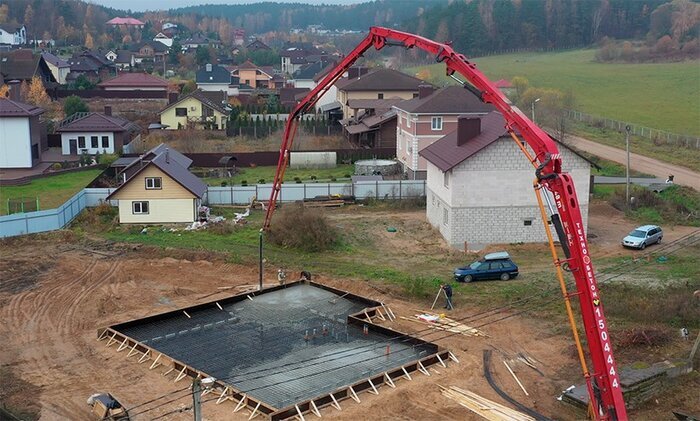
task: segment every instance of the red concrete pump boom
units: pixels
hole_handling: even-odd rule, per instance
[[[435,56],[436,61],[445,63],[447,74],[456,79],[455,72],[463,76],[469,84],[463,82],[464,87],[472,91],[485,102],[491,104],[504,116],[507,130],[515,137],[516,132],[529,146],[533,153],[521,148],[536,169],[536,186],[550,192],[554,199],[554,208],[549,202],[549,196],[544,195],[550,205],[551,219],[559,237],[566,258],[558,260],[553,249],[556,267],[560,274],[562,267],[571,272],[575,280],[577,291],[565,296],[578,296],[588,347],[588,356],[593,366],[593,373],[588,372],[583,351],[579,352],[589,394],[593,416],[598,420],[626,420],[627,416],[610,338],[596,279],[593,268],[573,180],[569,174],[561,172],[561,159],[556,143],[549,135],[530,120],[502,94],[498,88],[463,55],[455,52],[450,45],[436,42],[413,34],[380,27],[371,27],[369,33],[294,109],[287,120],[281,146],[277,170],[264,222],[264,229],[268,229],[281,187],[292,143],[301,115],[312,108],[317,101],[370,46],[380,51],[384,46],[400,46],[406,48],[419,48]],[[575,324],[574,335],[578,342]]]

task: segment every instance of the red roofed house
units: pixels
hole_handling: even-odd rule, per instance
[[[452,131],[419,152],[427,162],[426,211],[428,222],[438,229],[449,245],[458,248],[478,249],[487,244],[530,242],[546,242],[546,237],[541,216],[532,187],[533,167],[505,128],[505,120],[500,113],[493,111],[484,115],[460,116]],[[558,144],[562,159],[563,171],[570,173],[574,181],[585,228],[588,218],[588,204],[591,163],[562,144]]]
[[[162,91],[165,99],[169,84],[167,81],[158,77],[145,73],[122,73],[113,78],[100,83],[98,85],[101,89],[112,91]]]
[[[0,96],[0,168],[30,168],[39,163],[42,151],[45,147],[45,136],[42,136],[42,129],[39,119],[44,110],[38,107],[5,98]]]
[[[504,79],[500,79],[494,83],[497,88],[504,94],[508,96],[515,92],[515,88],[513,84],[509,81]]]
[[[118,27],[122,26],[123,27],[132,27],[143,28],[145,24],[141,21],[137,19],[130,17],[126,17],[124,18],[120,17],[116,17],[106,22],[106,24],[111,26]]]
[[[74,114],[61,122],[55,132],[61,134],[62,155],[76,155],[85,153],[91,155],[99,153],[119,153],[125,145],[129,144],[140,132],[140,128],[135,124],[123,118],[112,115],[111,106],[105,106],[105,114],[93,112]]]

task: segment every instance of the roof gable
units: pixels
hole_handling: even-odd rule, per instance
[[[122,73],[115,77],[98,84],[98,86],[105,87],[153,87],[168,88],[168,82],[155,76],[145,73]]]
[[[419,79],[395,70],[381,68],[352,79],[342,80],[338,81],[336,85],[339,90],[351,91],[418,91],[418,86],[427,83]]]
[[[209,107],[225,115],[230,114],[223,104],[217,103],[210,98],[200,90],[198,89],[187,95],[168,105],[159,112],[162,113],[171,108],[181,103],[187,99],[190,98],[194,99],[200,102],[204,105]]]

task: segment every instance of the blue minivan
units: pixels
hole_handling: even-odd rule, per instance
[[[454,277],[457,282],[469,282],[477,280],[498,279],[505,281],[517,277],[519,273],[518,267],[510,258],[507,252],[489,253],[482,259],[464,267],[458,268],[454,270]]]

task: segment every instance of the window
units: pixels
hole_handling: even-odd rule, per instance
[[[99,140],[98,136],[91,136],[91,148],[95,149],[99,147]]]
[[[382,93],[378,93],[378,99],[384,99],[384,94]]]
[[[406,118],[406,124],[409,129],[411,126],[410,116],[409,114]]]
[[[450,182],[450,176],[451,172],[450,171],[446,171],[443,175],[444,187],[449,188]]]
[[[187,108],[176,108],[175,111],[176,116],[187,116]]]
[[[491,262],[490,265],[490,270],[497,270],[502,269],[502,265],[503,266],[501,262]]]
[[[102,136],[101,140],[102,146],[102,148],[109,148],[109,137],[107,136]]]
[[[85,149],[86,147],[85,141],[85,137],[83,136],[78,136],[78,147],[81,149]]]
[[[147,201],[134,201],[136,202],[132,202],[132,210],[133,214],[148,214],[149,212],[149,202]]]
[[[532,226],[533,220],[534,219],[524,219],[524,226]]]
[[[39,145],[37,144],[32,144],[31,146],[31,150],[32,160],[36,160],[39,159]]]
[[[145,185],[147,190],[160,189],[162,189],[162,178],[160,177],[146,177],[145,180]]]
[[[432,117],[431,122],[431,129],[434,130],[442,130],[442,126],[443,120],[442,122],[442,117]]]
[[[444,208],[446,209],[443,209],[443,223],[444,225],[448,225],[449,220],[448,219],[448,209]]]

